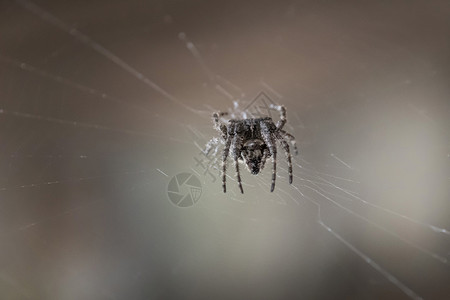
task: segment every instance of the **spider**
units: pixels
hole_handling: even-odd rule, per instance
[[[280,112],[280,119],[275,125],[271,117],[240,119],[232,119],[228,120],[228,124],[222,122],[219,118],[229,114],[225,112],[217,112],[213,114],[214,128],[220,132],[222,141],[225,146],[222,155],[222,180],[223,192],[226,193],[226,163],[231,148],[231,154],[234,159],[238,183],[241,193],[243,192],[238,160],[243,160],[251,174],[256,175],[263,169],[267,158],[271,157],[273,165],[272,172],[271,192],[273,192],[275,187],[276,173],[276,164],[277,148],[276,141],[279,141],[285,153],[288,165],[289,179],[289,183],[292,184],[293,178],[291,157],[289,144],[286,140],[292,143],[296,156],[298,152],[294,136],[286,132],[283,128],[286,123],[286,110],[284,106],[270,105]],[[213,139],[207,144],[205,152],[207,155],[212,147],[212,143],[216,143],[218,139]]]

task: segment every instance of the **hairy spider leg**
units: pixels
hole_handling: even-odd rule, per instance
[[[274,106],[276,105],[271,105],[271,107],[276,109],[280,114],[280,119],[277,123],[276,126],[278,130],[281,130],[283,128],[287,121],[286,114],[286,108],[282,105]]]
[[[224,193],[226,193],[226,163],[229,152],[230,147],[232,139],[232,137],[233,136],[229,135],[226,140],[224,149],[223,153],[222,166],[222,184]]]
[[[219,145],[218,144],[219,142],[217,138],[211,138],[213,139],[209,140],[205,147],[205,151],[204,149],[203,152],[207,157],[209,154],[209,153],[213,147],[215,145]],[[216,146],[216,151],[217,149],[217,147],[219,146]]]
[[[271,192],[273,192],[274,191],[276,178],[276,160],[277,150],[274,137],[274,132],[270,128],[270,124],[267,123],[267,120],[262,120],[260,123],[262,137],[267,146],[268,146],[270,154],[272,158],[273,167],[272,168],[272,173]],[[273,122],[272,125],[273,127]]]
[[[268,149],[266,149],[268,148],[264,149],[262,160],[261,168],[260,170],[262,171],[264,169],[265,163],[269,155],[270,154]]]
[[[222,137],[225,141],[227,138],[227,127],[224,123],[220,121],[220,117],[221,117],[228,114],[227,112],[217,112],[213,114],[214,124],[215,124],[214,128],[222,133]]]
[[[289,179],[289,183],[292,184],[293,179],[292,170],[292,166],[290,150],[289,145],[285,140],[281,139],[280,138],[280,142],[285,152],[286,157],[288,165]]]
[[[236,125],[234,129],[235,133],[234,138],[232,144],[233,142],[233,150],[235,166],[237,177],[238,184],[241,192],[243,195],[243,188],[242,186],[240,173],[239,164],[238,160],[241,155],[242,150],[243,142],[242,136],[236,133],[237,126]]]
[[[288,133],[284,130],[280,130],[281,137],[284,138],[288,139],[290,141],[294,148],[294,154],[297,155],[298,155],[298,150],[296,142],[295,137],[289,133]]]
[[[276,173],[276,157],[277,151],[275,147],[273,147],[272,154],[272,160],[273,164],[272,175],[271,192],[273,192],[275,187]]]
[[[224,123],[220,121],[220,117],[229,114],[226,112],[216,112],[212,115],[214,123],[214,128],[222,134],[222,137],[224,141],[227,139],[227,127]],[[217,145],[219,141],[217,139],[213,138],[205,145],[205,149],[203,152],[207,157],[214,145]],[[217,148],[216,146],[216,150],[217,152]]]
[[[241,181],[241,177],[240,174],[238,158],[239,158],[238,153],[239,152],[235,151],[234,158],[235,166],[237,175],[237,179],[240,190],[242,194],[244,193]]]

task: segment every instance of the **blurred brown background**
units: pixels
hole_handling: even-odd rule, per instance
[[[450,299],[450,233],[445,230],[450,228],[450,89],[450,3],[446,1],[185,1],[1,1],[0,8],[0,299],[417,299]],[[206,159],[198,151],[215,133],[210,116],[214,110],[244,109],[263,90],[271,101],[287,106],[289,131],[296,136],[301,153],[295,158],[293,187],[287,184],[286,164],[280,150],[276,192],[270,193],[269,168],[256,178],[242,167],[245,195],[239,195],[230,166],[227,195],[222,193],[217,171],[212,164],[208,175],[198,162]],[[183,209],[170,203],[167,193],[169,179],[181,172],[193,173],[203,184],[199,202]]]

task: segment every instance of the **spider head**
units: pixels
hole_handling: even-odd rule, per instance
[[[242,149],[242,155],[245,162],[249,171],[254,175],[258,174],[262,169],[264,165],[264,151],[266,147],[265,143],[259,139],[254,139],[246,142]]]

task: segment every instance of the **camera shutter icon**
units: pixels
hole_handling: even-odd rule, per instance
[[[169,199],[175,206],[180,207],[188,207],[192,206],[197,203],[200,198],[202,193],[202,189],[200,180],[194,175],[190,173],[179,173],[170,180],[167,190]]]

